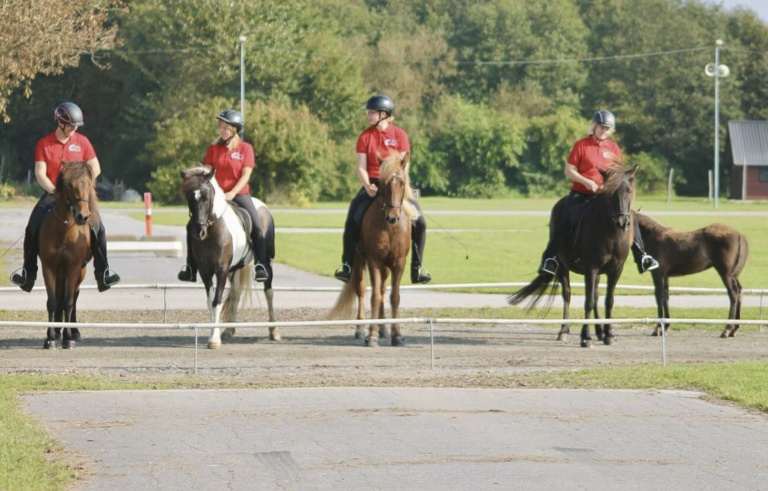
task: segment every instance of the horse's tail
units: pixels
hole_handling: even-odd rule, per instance
[[[517,305],[530,297],[530,299],[526,307],[526,311],[530,311],[540,300],[546,293],[549,288],[547,308],[551,306],[559,281],[555,276],[552,283],[553,275],[546,273],[539,273],[537,277],[529,284],[511,295],[507,299],[508,303],[512,305]]]
[[[244,308],[253,308],[254,304],[253,299],[253,262],[250,263],[234,272],[229,287],[222,309],[222,318],[226,319],[226,322],[235,322],[234,314],[241,304]]]
[[[738,249],[737,256],[736,265],[734,269],[734,275],[738,276],[741,272],[745,266],[748,256],[749,249],[748,244],[746,237],[742,234],[738,232]]]
[[[354,273],[352,280],[344,285],[335,305],[328,315],[328,319],[351,319],[354,314],[354,304],[356,297]]]

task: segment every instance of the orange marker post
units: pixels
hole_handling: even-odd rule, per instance
[[[145,216],[145,235],[148,237],[152,236],[152,200],[150,192],[144,192]]]

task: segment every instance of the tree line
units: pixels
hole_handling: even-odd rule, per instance
[[[8,121],[0,128],[0,154],[4,162],[2,180],[22,180],[31,168],[35,141],[53,128],[52,110],[60,101],[74,101],[84,110],[86,125],[82,130],[95,144],[106,179],[119,180],[164,202],[178,202],[179,170],[195,165],[216,135],[215,116],[223,109],[240,107],[240,36],[245,36],[245,139],[254,145],[258,161],[252,182],[255,194],[269,202],[301,204],[319,200],[348,199],[356,188],[354,143],[366,123],[361,107],[370,95],[383,92],[395,100],[395,121],[409,133],[413,149],[412,182],[426,195],[477,197],[556,195],[568,189],[561,170],[574,141],[587,133],[591,115],[599,108],[611,109],[617,116],[617,138],[627,160],[639,164],[638,193],[662,192],[670,169],[674,169],[676,193],[705,196],[713,158],[714,82],[704,74],[704,66],[714,60],[715,39],[723,39],[719,62],[729,65],[731,75],[720,82],[721,145],[725,148],[727,120],[768,119],[768,26],[747,9],[724,11],[720,5],[684,0],[383,0],[242,0],[234,2],[215,0],[78,0],[67,3],[68,16],[32,41],[23,15],[1,18],[0,113]],[[39,10],[56,13],[58,2],[37,0]],[[23,14],[27,0],[8,0]],[[726,165],[720,180],[727,183]]]

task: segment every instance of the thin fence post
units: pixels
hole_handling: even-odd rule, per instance
[[[198,328],[197,324],[193,324],[195,344],[194,353],[194,374],[197,375],[198,371]]]
[[[430,351],[431,365],[431,369],[434,369],[434,323],[435,319],[434,318],[430,318],[426,320],[428,320],[430,327]]]

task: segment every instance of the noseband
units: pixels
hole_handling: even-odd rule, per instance
[[[73,218],[76,216],[75,211],[75,204],[82,202],[86,202],[90,203],[90,200],[85,198],[78,198],[73,200],[68,197],[66,201],[67,203],[67,208],[70,214]],[[57,211],[55,205],[53,208],[54,213],[65,225],[69,225],[69,220],[59,215]]]

